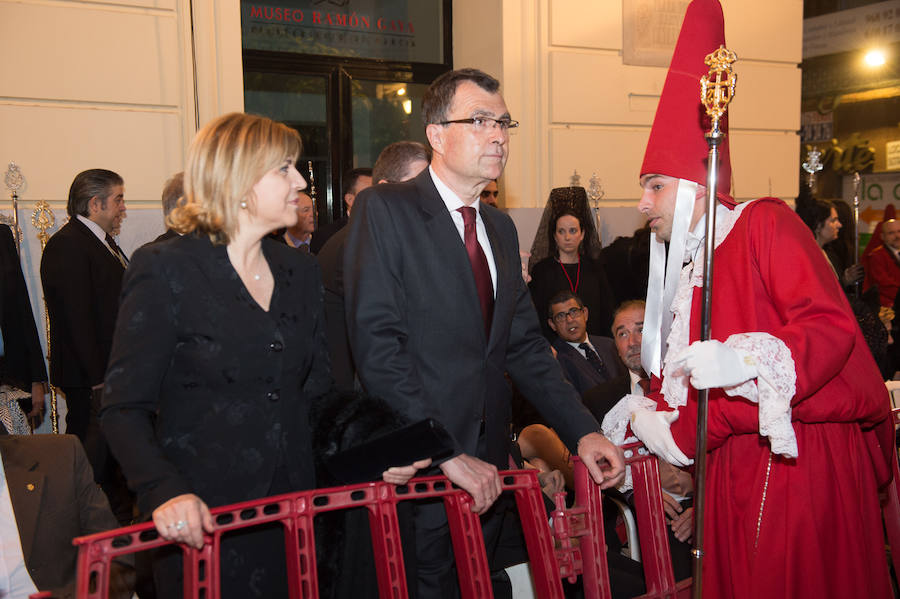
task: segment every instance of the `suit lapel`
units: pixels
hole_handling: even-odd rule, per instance
[[[493,318],[491,325],[491,332],[488,351],[492,349],[498,337],[498,324],[509,320],[508,312],[514,308],[515,300],[508,297],[514,287],[509,285],[511,273],[507,261],[503,259],[505,255],[503,241],[498,231],[492,215],[489,210],[480,210],[481,215],[491,247],[497,276]]]
[[[83,223],[76,217],[72,217],[69,221],[79,233],[89,239],[95,250],[102,253],[104,257],[103,259],[108,261],[115,266],[124,270],[124,268],[118,258],[112,254],[111,250]]]
[[[427,235],[438,249],[441,262],[437,267],[441,282],[445,285],[445,289],[449,286],[458,285],[462,290],[461,298],[468,298],[464,305],[468,308],[459,315],[461,328],[471,327],[479,331],[484,339],[484,328],[479,299],[472,269],[464,243],[446,206],[435,187],[428,168],[415,179],[420,194],[420,205],[424,213],[424,222]]]
[[[25,562],[29,563],[38,525],[38,520],[45,481],[45,474],[40,467],[38,460],[26,456],[18,451],[19,445],[15,439],[10,438],[3,444],[2,455],[5,474],[22,546]]]

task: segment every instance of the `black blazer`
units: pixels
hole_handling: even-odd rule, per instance
[[[310,242],[310,252],[317,255],[330,238],[340,231],[344,229],[348,221],[346,216],[338,220],[323,225],[313,232]]]
[[[583,402],[588,408],[597,420],[601,422],[608,411],[626,395],[631,393],[631,379],[627,369],[623,367],[623,371],[614,378],[599,384],[585,391],[582,396]]]
[[[77,548],[72,545],[72,538],[105,531],[119,527],[104,494],[94,482],[93,473],[78,439],[71,435],[44,435],[10,436],[4,430],[0,436],[0,452],[27,569],[39,591],[52,591],[55,598],[75,598]],[[130,556],[113,562],[110,597],[130,597],[133,586]]]
[[[605,337],[589,335],[589,341],[596,351],[608,372],[608,376],[604,377],[595,369],[579,351],[557,336],[552,342],[553,347],[557,350],[557,358],[566,377],[581,395],[587,390],[618,376],[624,372],[624,367],[621,363],[613,340]]]
[[[0,228],[0,287],[0,327],[2,331],[5,355],[0,358],[0,382],[30,392],[32,383],[47,381],[47,374],[43,354],[20,261],[16,252],[11,229],[3,224]]]
[[[175,238],[179,237],[179,234],[174,230],[168,227],[165,232],[156,237],[155,239],[147,243],[157,243],[169,240]]]
[[[349,229],[345,227],[330,237],[317,253],[316,257],[321,268],[325,293],[325,305],[326,327],[330,360],[335,386],[339,391],[350,391],[354,389],[356,370],[353,359],[347,330],[345,312],[343,263],[346,239]]]
[[[324,333],[321,274],[314,258],[269,239],[262,239],[262,248],[276,282],[268,313],[253,300],[229,261],[225,245],[213,245],[206,236],[188,235],[136,251],[124,280],[121,305],[104,391],[100,424],[145,514],[176,495],[194,492],[212,507],[267,495],[278,463],[282,460],[294,488],[300,489],[314,486],[308,413],[311,402],[331,387]]]
[[[50,380],[57,387],[91,387],[103,381],[112,342],[124,269],[121,263],[99,239],[78,218],[73,218],[50,238],[42,256],[40,272],[50,323]]]
[[[358,372],[366,392],[382,398],[413,421],[431,416],[441,422],[455,439],[457,452],[469,453],[503,468],[508,465],[511,390],[503,374],[507,372],[523,394],[537,407],[572,449],[582,435],[600,428],[581,403],[575,389],[567,383],[541,334],[534,309],[522,278],[516,230],[510,218],[490,205],[480,207],[496,264],[498,281],[491,333],[486,339],[474,278],[463,242],[427,170],[409,182],[373,186],[358,194],[350,221],[344,260],[344,281],[349,335]],[[483,452],[476,451],[483,420],[485,445]]]

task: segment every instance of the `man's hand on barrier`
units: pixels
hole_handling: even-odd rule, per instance
[[[687,542],[691,540],[693,533],[693,507],[687,508],[680,514],[670,521],[670,525],[675,537],[680,541]]]
[[[577,449],[578,456],[585,464],[594,481],[603,489],[614,487],[622,483],[625,474],[624,457],[623,451],[600,433],[589,433],[581,438],[578,442]]]
[[[468,492],[474,499],[472,510],[480,515],[486,512],[501,493],[502,487],[497,468],[493,465],[466,454],[461,454],[442,463],[440,467],[442,471],[454,484]]]
[[[384,482],[397,485],[404,485],[416,474],[418,470],[428,467],[432,462],[431,457],[411,463],[412,465],[391,467],[382,474]]]
[[[213,533],[213,519],[207,506],[199,497],[193,494],[183,494],[172,498],[155,509],[152,514],[152,519],[160,535],[165,539],[183,543],[198,549],[203,548],[203,532]]]

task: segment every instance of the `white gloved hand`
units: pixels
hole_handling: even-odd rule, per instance
[[[675,442],[670,429],[671,423],[677,420],[679,416],[678,411],[653,411],[646,409],[638,409],[631,415],[631,428],[635,435],[642,441],[649,451],[672,464],[681,467],[685,467],[693,463],[680,449]]]
[[[718,341],[696,341],[673,358],[672,366],[686,376],[690,376],[691,385],[696,389],[705,389],[735,386],[757,377],[756,363],[751,355],[736,350]]]

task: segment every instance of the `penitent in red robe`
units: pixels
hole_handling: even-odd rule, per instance
[[[711,389],[708,434],[708,467],[703,591],[706,598],[891,598],[877,488],[891,478],[888,459],[894,430],[889,422],[889,400],[881,377],[835,276],[806,227],[789,207],[779,200],[766,198],[724,210],[723,237],[715,252],[711,337],[755,355],[761,378],[731,390]],[[774,452],[792,444],[775,423],[760,423],[760,405],[744,396],[761,394],[764,384],[783,392],[783,407],[795,434],[794,459]],[[694,457],[696,430],[696,390],[687,390],[679,419],[671,426],[674,439],[688,457]],[[689,313],[689,342],[699,339],[702,274],[688,266],[681,279],[682,291],[689,280],[693,291],[682,293],[682,313]],[[662,409],[672,409],[657,388],[653,397]],[[677,316],[667,356],[673,356],[672,338],[678,335]],[[773,429],[768,438],[759,432]],[[740,335],[755,331],[764,335]]]

